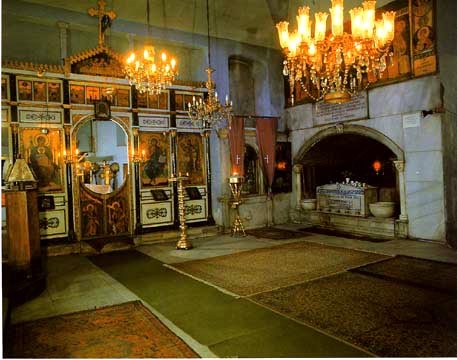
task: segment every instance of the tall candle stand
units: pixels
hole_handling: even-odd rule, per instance
[[[179,220],[180,224],[180,237],[176,245],[176,249],[181,250],[188,250],[193,248],[192,243],[187,238],[187,227],[185,217],[184,195],[184,191],[183,182],[188,180],[188,176],[183,176],[182,177],[180,173],[179,176],[172,176],[168,181],[177,181],[178,203]]]
[[[236,215],[232,227],[231,232],[231,236],[246,236],[246,234],[239,213],[239,205],[243,202],[241,198],[241,192],[242,186],[244,182],[244,177],[237,175],[239,174],[234,174],[228,179],[233,199],[230,200],[231,208],[235,209]]]

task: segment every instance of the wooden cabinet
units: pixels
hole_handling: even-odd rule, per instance
[[[5,191],[7,226],[8,256],[8,265],[13,268],[22,269],[30,268],[33,263],[40,262],[40,245],[39,222],[39,216],[37,202],[37,190],[28,190],[26,191]]]

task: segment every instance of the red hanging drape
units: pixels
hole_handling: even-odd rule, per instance
[[[277,118],[256,118],[256,129],[257,141],[259,149],[259,162],[263,173],[267,181],[268,189],[268,198],[272,197],[271,187],[274,179],[275,161],[276,130],[277,128]]]
[[[229,137],[230,150],[231,160],[231,175],[235,173],[239,174],[240,176],[244,176],[244,143],[245,145],[244,136],[244,117],[234,116],[231,121],[231,126],[228,133]]]

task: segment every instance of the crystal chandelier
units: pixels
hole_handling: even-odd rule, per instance
[[[395,11],[384,12],[379,20],[375,20],[375,13],[376,1],[364,1],[362,6],[350,10],[352,33],[343,32],[343,0],[331,0],[333,8],[329,9],[331,16],[331,32],[326,36],[326,24],[328,13],[324,12],[315,13],[315,26],[314,37],[311,33],[311,22],[309,12],[309,7],[299,7],[297,17],[297,29],[289,34],[287,21],[279,22],[276,26],[278,33],[281,47],[285,55],[283,75],[288,76],[292,101],[296,81],[300,86],[307,95],[315,101],[323,100],[330,103],[343,103],[349,100],[351,96],[364,89],[371,83],[376,81],[387,67],[387,63],[393,56],[390,46],[394,36]]]
[[[124,71],[128,80],[130,85],[135,85],[136,89],[141,93],[147,92],[150,94],[158,94],[167,87],[171,85],[177,75],[177,64],[175,58],[169,58],[164,50],[157,61],[154,47],[151,45],[146,45],[141,56],[132,51],[125,60]],[[147,0],[147,21],[148,41],[151,37],[150,30],[149,0]]]
[[[232,101],[229,101],[228,94],[225,98],[225,105],[220,103],[217,92],[215,91],[216,86],[212,78],[212,75],[215,70],[211,66],[210,36],[209,13],[209,0],[206,1],[207,19],[207,23],[208,57],[208,66],[205,70],[207,74],[207,80],[205,84],[208,91],[205,99],[200,98],[198,101],[193,96],[193,102],[188,104],[188,114],[192,121],[202,120],[205,128],[209,128],[213,127],[218,128],[225,118],[228,122],[228,126],[230,129],[232,116]]]

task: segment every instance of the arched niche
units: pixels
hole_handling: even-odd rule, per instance
[[[314,198],[316,187],[322,185],[332,183],[341,183],[348,179],[373,186],[378,188],[378,201],[392,201],[399,202],[400,193],[399,184],[395,162],[404,160],[404,154],[400,147],[389,138],[377,131],[363,126],[338,124],[339,125],[322,130],[306,141],[304,143],[294,158],[294,163],[302,165],[302,190],[304,198]]]
[[[129,141],[128,130],[120,119],[112,118],[108,120],[97,120],[92,116],[88,116],[79,121],[73,130],[73,145],[78,151],[80,155],[80,161],[74,163],[78,177],[81,183],[92,191],[100,193],[109,193],[118,189],[123,185],[129,174]]]

